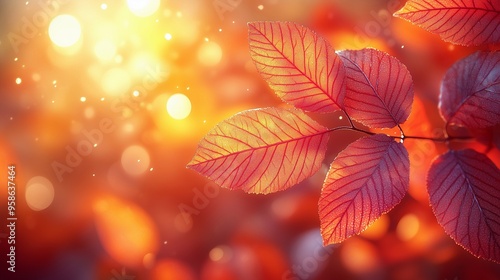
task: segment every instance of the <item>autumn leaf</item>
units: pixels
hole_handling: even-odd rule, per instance
[[[415,24],[428,31],[441,36],[443,40],[451,43],[468,46],[474,45],[495,44],[500,43],[500,5],[500,1],[496,0],[452,1],[454,0],[409,0],[401,10],[397,11],[394,15]]]
[[[455,63],[447,72],[442,81],[441,90],[439,98],[439,107],[442,117],[450,124],[472,128],[483,128],[493,126],[500,124],[500,51],[492,52],[479,51]]]
[[[317,123],[300,110],[294,109],[264,108],[244,111],[216,125],[201,141],[195,154],[188,167],[195,170],[226,189],[241,189],[246,192],[264,194],[280,191],[288,188],[311,176],[320,168],[326,152],[329,130]]]
[[[433,162],[428,175],[427,183],[431,206],[438,221],[448,234],[459,244],[476,256],[495,261],[500,263],[500,171],[488,157],[473,150],[450,151],[440,156]]]
[[[319,202],[319,212],[321,231],[325,245],[335,243],[339,243],[351,236],[360,233],[383,214],[390,210],[401,201],[408,189],[409,183],[409,162],[408,153],[402,143],[395,142],[393,138],[382,134],[377,134],[357,140],[351,144],[336,157],[330,168],[323,186]]]
[[[346,93],[344,102],[345,108],[350,117],[371,128],[391,128],[403,123],[409,116],[413,99],[413,83],[411,75],[405,66],[395,58],[383,52],[373,49],[363,49],[361,50],[347,50],[339,52],[339,55],[343,61],[346,69]]]
[[[332,112],[343,108],[343,98],[345,93],[344,76],[344,68],[342,62],[328,42],[306,27],[291,22],[254,22],[248,24],[250,52],[252,58],[260,74],[281,99],[303,110],[318,112]]]

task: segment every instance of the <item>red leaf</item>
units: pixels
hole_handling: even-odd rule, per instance
[[[496,0],[477,0],[471,1],[439,0],[409,0],[403,8],[394,14],[394,15],[413,23],[430,32],[440,35],[443,40],[451,43],[469,46],[474,45],[493,44],[500,43],[500,11],[500,1]]]
[[[343,61],[346,69],[346,82],[345,109],[351,117],[365,125],[372,128],[391,128],[399,124],[404,123],[410,114],[413,97],[413,85],[412,78],[405,65],[393,57],[383,52],[372,49],[364,49],[360,50],[346,50],[339,53],[339,55]]]
[[[319,202],[319,211],[321,230],[325,245],[340,242],[355,234],[359,234],[383,214],[387,212],[400,202],[408,189],[409,183],[409,162],[408,153],[403,145],[394,141],[391,137],[381,134],[377,134],[357,140],[351,144],[338,155],[331,166],[324,184]]]
[[[298,24],[286,22],[254,22],[248,24],[249,32],[250,53],[260,74],[281,99],[303,110],[319,112],[332,112],[343,108],[343,99],[345,92],[344,78],[345,72],[342,62],[328,42],[309,29]]]
[[[459,244],[476,256],[495,261],[500,263],[500,171],[488,157],[473,150],[461,150],[457,151],[450,151],[438,157],[433,163],[429,171],[427,182],[431,205],[438,221],[448,234]]]
[[[500,124],[500,51],[495,52],[477,52],[455,63],[447,72],[443,79],[441,87],[439,107],[442,117],[450,124],[472,128],[483,128],[493,126]]]
[[[188,165],[189,168],[193,169],[214,181],[222,187],[230,189],[241,189],[249,193],[256,193],[265,194],[284,190],[311,176],[320,168],[326,152],[329,131],[306,115],[301,111],[293,109],[266,108],[244,111],[216,125],[201,141],[194,157]]]

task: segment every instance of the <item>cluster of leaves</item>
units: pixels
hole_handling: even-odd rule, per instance
[[[224,188],[242,190],[248,193],[266,194],[285,190],[311,176],[319,170],[325,157],[330,132],[338,130],[355,130],[368,135],[353,142],[340,152],[331,164],[322,188],[319,203],[320,228],[325,244],[338,243],[364,230],[373,222],[400,202],[408,190],[410,163],[408,153],[403,143],[405,135],[400,126],[410,115],[413,99],[413,81],[407,68],[395,58],[383,52],[373,49],[335,51],[326,40],[304,26],[287,22],[254,22],[248,24],[250,53],[261,76],[282,100],[293,106],[285,108],[265,108],[243,111],[218,124],[202,139],[194,156],[188,167],[204,175]],[[476,256],[500,262],[500,170],[487,156],[472,149],[449,151],[435,159],[429,171],[427,182],[431,205],[438,221],[453,239]],[[483,52],[475,53],[452,66],[443,78],[439,101],[439,109],[447,127],[460,126],[470,129],[489,129],[500,124],[500,52]],[[499,43],[500,8],[498,2],[488,1],[463,2],[430,0],[424,1],[411,0],[397,14],[455,43],[471,45]],[[345,115],[350,125],[331,128],[325,127],[313,120],[306,112],[330,113],[341,110]],[[355,121],[367,127],[380,129],[398,127],[401,132],[400,138],[356,128]],[[445,141],[451,141],[454,137],[446,136]],[[464,7],[457,10],[453,5]]]

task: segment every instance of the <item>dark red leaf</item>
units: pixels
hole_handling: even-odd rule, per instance
[[[409,116],[413,99],[413,85],[412,78],[405,65],[395,58],[383,52],[373,49],[363,49],[361,50],[346,50],[339,53],[339,55],[343,61],[346,69],[346,93],[344,103],[345,109],[350,116],[356,120],[369,127],[376,128],[391,128],[404,122]]]
[[[284,190],[311,176],[320,168],[326,152],[329,130],[317,123],[300,110],[292,109],[267,108],[244,111],[216,125],[200,142],[196,152],[188,167],[206,176],[224,188],[233,189],[241,189],[249,193],[256,193],[265,194]]]
[[[457,0],[409,0],[403,8],[394,14],[395,15],[415,24],[430,32],[440,35],[443,40],[451,43],[469,46],[474,45],[493,44],[500,43],[500,5],[500,1],[496,0],[475,0],[471,1]]]
[[[500,51],[495,52],[477,52],[455,63],[447,72],[443,79],[441,87],[439,107],[442,117],[450,124],[472,128],[484,128],[500,124]]]
[[[248,24],[249,32],[250,53],[260,74],[281,99],[303,110],[319,112],[332,112],[343,108],[343,98],[345,93],[344,76],[345,71],[342,62],[328,42],[309,29],[298,24],[286,22],[254,22]]]
[[[473,150],[461,150],[457,151],[450,151],[438,157],[433,163],[429,171],[427,182],[431,205],[438,221],[448,234],[459,244],[476,256],[495,261],[500,263],[500,171],[488,157]]]
[[[351,144],[338,155],[332,164],[325,180],[319,202],[319,213],[321,228],[324,244],[338,243],[353,235],[360,233],[383,214],[390,210],[401,201],[409,187],[409,162],[408,153],[402,143],[395,142],[393,138],[382,134],[377,134],[357,140]]]

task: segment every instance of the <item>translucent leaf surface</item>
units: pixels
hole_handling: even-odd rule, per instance
[[[372,49],[363,49],[361,50],[346,50],[338,53],[344,62],[346,70],[346,83],[345,108],[348,114],[356,120],[369,127],[376,128],[391,128],[404,122],[409,116],[413,99],[413,82],[410,74],[406,67],[397,59],[383,52]]]
[[[341,151],[332,164],[325,180],[319,202],[319,213],[322,235],[325,244],[339,243],[351,236],[360,233],[383,214],[390,210],[401,201],[408,189],[409,183],[409,162],[408,153],[403,145],[394,141],[391,137],[381,134],[377,134],[357,140]]]
[[[469,46],[472,45],[495,44],[500,43],[500,5],[500,1],[495,0],[409,0],[403,8],[394,14],[417,25],[430,32],[440,35],[443,40],[451,43]]]
[[[494,52],[477,52],[455,63],[447,72],[443,79],[439,99],[439,107],[442,117],[450,124],[472,128],[484,128],[500,124],[500,51]]]
[[[343,108],[343,98],[345,93],[344,76],[344,69],[342,62],[328,42],[309,29],[298,24],[287,22],[254,22],[248,24],[250,53],[260,74],[281,99],[303,110],[318,112],[332,112]]]
[[[242,112],[216,125],[200,142],[194,157],[188,166],[214,181],[222,187],[230,189],[241,189],[249,193],[256,193],[265,194],[287,189],[314,174],[320,167],[325,155],[328,138],[328,130],[316,122],[299,110],[293,109],[266,108]]]
[[[440,156],[433,162],[428,175],[428,189],[431,205],[438,221],[445,230],[456,242],[475,255],[489,260],[500,261],[500,171],[488,157],[473,150],[462,150],[458,151],[450,151]]]

